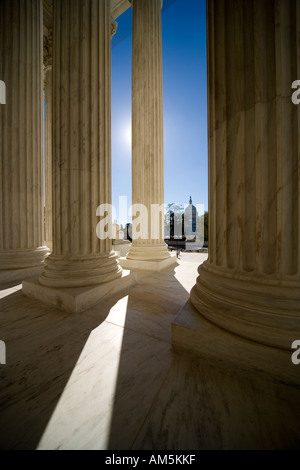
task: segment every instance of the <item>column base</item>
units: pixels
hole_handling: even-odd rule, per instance
[[[86,256],[66,257],[52,253],[47,259],[45,264],[45,268],[39,279],[40,284],[48,287],[59,288],[77,288],[95,286],[115,280],[122,276],[122,271],[117,260],[117,255],[113,250],[112,252],[95,255]]]
[[[269,379],[282,382],[291,385],[300,386],[300,380],[299,367],[293,364],[291,358],[293,350],[285,351],[247,340],[222,329],[206,320],[190,302],[189,300],[179,313],[172,325],[172,346],[174,350],[183,351],[187,351],[200,358],[206,359],[215,365],[223,367],[234,367],[242,372],[252,371]]]
[[[45,244],[49,249],[50,253],[52,253],[53,249],[53,244],[52,240],[45,240]]]
[[[129,288],[136,283],[136,279],[135,275],[125,271],[123,271],[122,276],[115,280],[95,286],[71,288],[58,288],[48,287],[41,284],[38,279],[30,282],[25,280],[22,284],[22,293],[27,296],[39,300],[44,303],[56,306],[59,309],[73,314],[82,312],[95,305],[105,297],[111,296]]]
[[[300,298],[299,282],[277,280],[270,277],[244,273],[234,274],[218,271],[206,261],[198,268],[199,276],[196,283],[191,292],[190,298],[193,305],[208,321],[233,334],[251,341],[275,348],[290,351],[293,340],[300,339],[300,316],[299,312]]]
[[[0,270],[0,288],[5,288],[22,283],[25,280],[34,278],[38,276],[43,272],[44,266],[37,267],[19,269]]]
[[[114,251],[118,254],[118,257],[126,257],[126,254],[127,256],[130,244],[131,243],[127,240],[114,240],[112,244],[112,247]]]
[[[16,285],[27,279],[33,278],[41,274],[45,266],[44,263],[49,254],[49,250],[47,246],[42,246],[35,249],[3,251],[0,251],[0,286],[4,288],[9,286]]]
[[[6,271],[15,270],[19,270],[27,268],[32,268],[42,266],[49,254],[49,250],[47,246],[41,246],[34,249],[30,249],[10,250],[0,251],[0,262],[1,270],[8,270]]]
[[[121,257],[118,261],[122,268],[135,271],[147,271],[154,272],[161,271],[177,263],[177,256],[173,253],[169,253],[166,243],[160,243],[156,244],[148,243],[141,243],[133,242],[130,246],[126,258]]]
[[[171,266],[175,266],[177,263],[177,259],[176,254],[170,254],[170,256],[163,260],[152,260],[154,261],[146,260],[135,260],[124,258],[119,258],[119,263],[122,268],[133,271],[143,271],[156,272],[161,271]]]

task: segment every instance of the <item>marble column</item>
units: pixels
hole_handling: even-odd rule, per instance
[[[45,134],[44,138],[45,144],[45,244],[52,252],[52,31],[49,31],[48,35],[44,37],[44,80],[45,102]]]
[[[111,204],[111,12],[110,0],[56,0],[54,4],[52,89],[53,117],[53,149],[53,252],[47,259],[45,269],[37,281],[23,283],[23,293],[54,305],[63,310],[73,313],[85,310],[98,302],[103,297],[128,287],[134,280],[132,276],[124,276],[117,260],[117,255],[112,249],[112,240],[103,236],[99,239],[96,232],[99,221],[97,208],[103,204]]]
[[[299,77],[300,51],[299,37],[300,29],[300,6],[297,0],[265,0],[211,0],[208,4],[209,145],[209,259],[200,267],[197,283],[191,293],[191,301],[198,311],[211,322],[236,335],[261,344],[284,350],[290,350],[292,342],[300,337],[300,144],[299,137],[300,109],[291,102],[291,83]],[[285,368],[289,366],[290,358],[286,358]]]
[[[175,258],[170,256],[167,246],[164,242],[164,169],[163,146],[163,95],[162,72],[162,43],[161,16],[162,0],[132,0],[133,18],[132,49],[132,201],[133,205],[142,205],[146,208],[144,228],[144,233],[133,233],[133,240],[126,258],[119,260],[122,266],[129,269],[154,270],[160,270],[176,262]],[[153,204],[163,209],[156,212],[150,209]],[[135,216],[141,219],[141,214],[138,210]]]
[[[0,205],[1,209],[0,224],[0,281],[19,281],[37,272],[43,264],[49,250],[44,245],[43,218],[43,192],[42,188],[43,176],[42,148],[42,0],[30,0],[23,2],[16,0],[2,0],[0,6],[0,76],[6,85],[6,104],[0,106],[0,154]]]
[[[53,170],[53,252],[47,260],[45,270],[39,279],[41,284],[58,288],[91,286],[114,280],[121,276],[121,269],[117,261],[117,256],[112,250],[112,243],[110,239],[101,240],[97,237],[96,230],[99,219],[96,215],[97,207],[101,204],[111,204],[111,131],[110,127],[111,113],[110,53],[111,43],[111,11],[110,0],[86,0],[57,0],[54,5],[53,78]]]

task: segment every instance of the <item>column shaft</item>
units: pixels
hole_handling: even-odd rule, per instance
[[[52,66],[48,65],[45,69],[45,142],[45,243],[52,252]]]
[[[132,0],[133,15],[132,62],[132,201],[134,205],[143,205],[146,209],[144,224],[145,234],[133,233],[133,241],[127,256],[127,261],[156,261],[171,260],[164,239],[164,169],[163,146],[163,100],[162,63],[161,0]],[[160,206],[161,211],[154,212],[152,205]],[[137,212],[136,216],[140,218],[141,214]]]
[[[46,286],[57,287],[69,287],[94,285],[112,280],[121,276],[121,270],[117,262],[116,255],[112,250],[112,241],[108,239],[100,240],[95,233],[99,219],[96,215],[97,207],[101,204],[111,204],[111,102],[110,64],[111,32],[111,11],[110,0],[57,0],[54,4],[53,56],[53,169],[53,252],[47,260],[45,271],[40,277],[40,282]]]
[[[284,349],[290,349],[292,340],[299,334],[300,270],[300,240],[299,221],[300,185],[299,136],[300,109],[291,102],[291,84],[297,77],[300,58],[299,47],[300,8],[297,1],[273,0],[269,1],[213,0],[208,3],[209,134],[209,259],[199,269],[199,277],[191,295],[192,302],[203,315],[213,322],[233,332],[252,340]]]
[[[45,243],[52,252],[52,31],[49,31],[47,35],[44,38],[44,81],[45,103],[45,121],[44,125],[45,133],[44,139],[45,145]]]
[[[16,270],[41,266],[48,252],[44,244],[43,222],[42,157],[42,4],[40,0],[30,0],[23,2],[16,0],[2,0],[0,4],[0,76],[6,85],[6,104],[0,106],[0,150],[1,154],[0,163],[0,270]]]

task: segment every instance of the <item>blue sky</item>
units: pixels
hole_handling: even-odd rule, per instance
[[[173,203],[188,204],[191,195],[195,204],[203,204],[206,211],[208,206],[207,132],[207,89],[206,54],[206,33],[205,0],[164,0],[162,16],[164,109],[164,156],[165,178],[165,204]],[[127,196],[128,208],[131,204],[131,150],[130,139],[131,117],[131,65],[132,43],[131,39],[132,13],[131,7],[117,19],[118,27],[116,35],[112,38],[112,188],[113,204],[116,208],[118,221],[123,224],[127,221],[118,217],[118,204],[119,196]]]

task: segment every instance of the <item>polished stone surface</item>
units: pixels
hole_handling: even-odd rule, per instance
[[[186,302],[197,275],[197,267],[206,258],[205,254],[183,254],[176,268],[153,274],[137,273],[137,283],[124,294],[105,300],[81,314],[70,315],[55,308],[23,296],[18,286],[0,292],[0,339],[7,343],[7,365],[0,367],[0,449],[163,449],[275,449],[300,448],[300,411],[299,390],[258,376],[254,373],[246,373],[181,352],[171,351],[171,325]]]
[[[52,78],[52,184],[52,209],[53,251],[46,261],[44,270],[38,281],[44,286],[60,289],[100,285],[120,278],[122,271],[112,250],[112,240],[105,237],[103,231],[99,230],[101,213],[97,207],[111,203],[111,67],[111,0],[90,0],[86,2],[53,2],[53,26],[55,37],[53,43]],[[72,54],[65,53],[72,50]]]
[[[128,240],[113,240],[112,247],[113,250],[117,253],[119,257],[125,257],[127,254],[129,249],[130,243]]]
[[[45,104],[45,119],[44,130],[45,152],[44,172],[45,174],[45,210],[45,244],[52,253],[53,243],[52,236],[52,227],[53,223],[52,216],[53,211],[52,204],[52,147],[52,32],[48,32],[48,35],[44,38],[47,48],[44,44],[44,82]]]
[[[176,266],[176,254],[168,254],[168,257],[166,259],[158,260],[152,259],[154,260],[142,260],[136,259],[136,260],[120,257],[119,262],[120,266],[124,269],[138,271],[147,271],[152,272],[161,271],[171,266]],[[155,250],[153,247],[153,252],[152,256],[155,256]],[[168,253],[167,251],[166,249],[166,253]]]
[[[210,322],[198,312],[189,300],[181,310],[172,325],[172,346],[176,349],[189,351],[203,359],[208,359],[218,362],[226,363],[228,367],[238,368],[245,371],[253,371],[258,374],[263,375],[267,373],[272,379],[300,387],[300,378],[299,369],[292,363],[292,355],[293,353],[292,344],[298,336],[296,331],[291,333],[288,350],[279,349],[255,342],[231,333]]]
[[[299,4],[298,0],[282,1],[260,1],[210,0],[207,4],[208,73],[209,209],[209,259],[199,270],[199,276],[191,294],[191,302],[201,315],[229,333],[239,335],[251,341],[290,352],[291,339],[300,337],[300,227],[299,223],[300,201],[299,169],[300,163],[298,128],[294,123],[299,122],[300,108],[291,102],[291,84],[299,63],[299,50],[294,39],[300,27]]]
[[[100,284],[95,286],[91,286],[72,288],[54,288],[41,285],[38,279],[27,281],[23,281],[22,286],[22,291],[24,295],[40,300],[42,302],[55,306],[60,309],[70,313],[79,313],[84,311],[98,303],[101,300],[107,296],[122,292],[135,284],[136,273],[123,270],[121,278]]]
[[[162,35],[161,12],[162,4],[161,0],[131,0],[132,10],[132,202],[133,206],[132,219],[132,242],[125,259],[120,260],[121,266],[125,269],[153,271],[158,271],[175,264],[168,251],[164,238],[164,145],[163,136],[164,132],[163,117],[163,79],[162,56]]]
[[[44,268],[43,266],[39,267],[35,267],[18,269],[0,270],[0,285],[3,289],[6,287],[10,287],[10,285],[14,285],[23,281],[27,279],[31,279],[41,274]]]
[[[40,0],[33,0],[25,3],[2,0],[0,4],[1,25],[0,30],[0,77],[6,84],[6,104],[0,106],[0,205],[1,209],[0,224],[0,282],[14,280],[21,281],[23,276],[28,277],[36,267],[42,266],[49,250],[44,246],[43,215],[42,118],[42,5]]]

